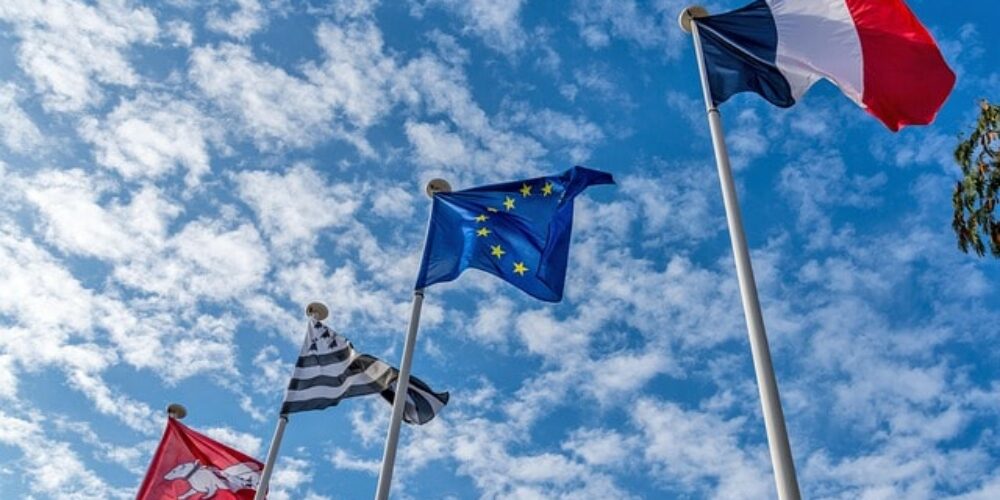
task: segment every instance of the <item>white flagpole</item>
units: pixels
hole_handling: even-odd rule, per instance
[[[254,500],[265,500],[270,478],[272,473],[285,428],[288,422],[288,417],[285,413],[279,416],[277,425],[269,450],[265,465],[261,475],[254,498]]]
[[[709,15],[703,7],[694,6],[686,9],[681,13],[680,22],[683,29],[692,33],[695,47],[697,60],[720,181],[744,312],[747,325],[755,372],[759,391],[778,496],[782,500],[800,500],[800,495],[777,385],[772,364],[750,258],[735,187],[723,134],[720,114],[712,99],[698,27],[697,18]]]
[[[288,415],[283,413],[279,417],[275,432],[270,445],[267,458],[255,493],[254,500],[264,500],[283,436],[284,431],[288,422]],[[312,322],[325,320],[328,315],[328,308],[324,305],[317,302],[309,304],[306,308],[306,313]]]
[[[405,340],[403,356],[397,382],[389,429],[387,436],[377,491],[375,498],[379,500],[384,500],[388,499],[395,459],[402,416],[407,396],[412,357],[424,294],[422,288],[414,291],[413,303],[407,336]]]
[[[412,357],[418,329],[424,294],[422,289],[415,289],[407,334],[404,344],[404,351],[397,381],[390,423],[388,431],[376,495],[376,500],[387,500],[389,495],[403,412],[405,407],[412,361]],[[426,191],[431,198],[438,192],[451,192],[450,186],[446,181],[439,179],[434,179],[427,184]]]

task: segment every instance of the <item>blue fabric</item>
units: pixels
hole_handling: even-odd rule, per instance
[[[712,98],[716,105],[725,102],[733,95],[742,92],[755,92],[778,107],[789,107],[795,103],[789,83],[776,66],[777,31],[772,14],[765,0],[757,0],[744,7],[730,12],[695,20],[698,24]]]
[[[544,177],[479,187],[455,192],[435,194],[422,262],[416,285],[417,290],[436,283],[454,280],[467,268],[477,269],[493,274],[540,300],[556,302],[562,299],[570,243],[574,198],[590,185],[614,183],[611,174],[577,166],[557,176]]]

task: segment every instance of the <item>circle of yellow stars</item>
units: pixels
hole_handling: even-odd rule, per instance
[[[475,232],[477,238],[482,237],[488,237],[494,232],[484,225],[489,220],[490,216],[483,214],[478,214],[474,219],[478,226]],[[490,255],[494,257],[499,261],[508,253],[499,243],[494,245],[490,244]],[[523,277],[530,270],[523,261],[517,261],[513,263],[512,273]],[[513,211],[516,207],[516,198],[511,196],[505,196],[503,203],[504,210],[508,212]],[[541,187],[540,192],[541,196],[546,197],[553,195],[554,184],[547,180]],[[522,187],[518,191],[522,198],[527,198],[533,195],[533,186],[527,183],[522,183]],[[487,212],[492,213],[499,213],[498,208],[487,207]]]

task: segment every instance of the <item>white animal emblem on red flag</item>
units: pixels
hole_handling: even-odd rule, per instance
[[[255,459],[188,428],[173,418],[169,418],[164,434],[137,495],[137,500],[251,500],[258,485],[263,464]]]

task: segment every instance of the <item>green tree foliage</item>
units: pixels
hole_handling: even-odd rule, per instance
[[[1000,259],[1000,226],[994,214],[1000,187],[1000,106],[984,101],[981,104],[981,112],[975,130],[956,147],[955,158],[962,169],[963,178],[957,182],[953,194],[954,216],[952,226],[958,238],[959,248],[964,252],[968,253],[971,247],[979,256],[985,255],[987,243],[991,254]]]

